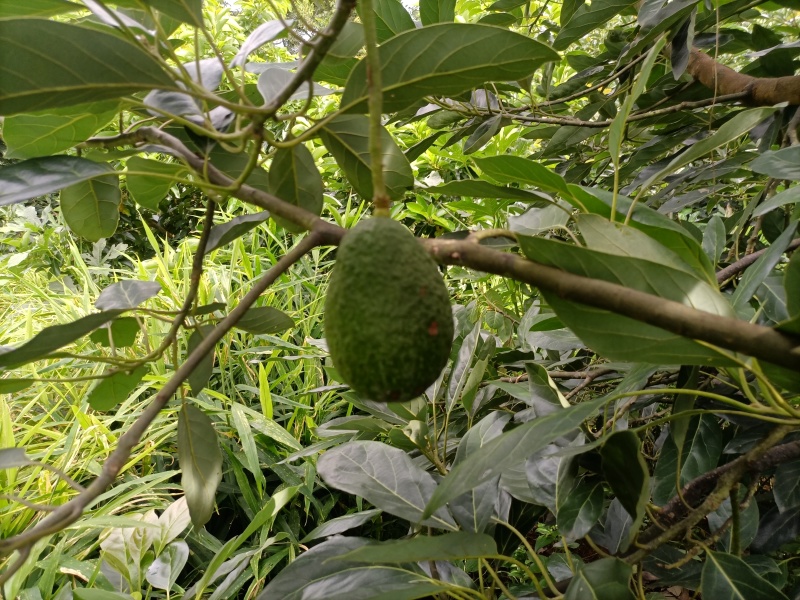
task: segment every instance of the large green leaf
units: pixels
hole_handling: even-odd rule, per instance
[[[559,268],[581,276],[603,280],[672,300],[718,315],[731,316],[732,311],[722,295],[709,284],[687,272],[644,258],[635,258],[636,246],[627,249],[633,256],[619,256],[542,238],[519,235],[519,242],[523,253],[534,261]],[[542,289],[543,294],[562,322],[595,351],[615,360],[661,364],[728,364],[728,360],[712,349],[659,328],[603,310],[564,300],[555,293]],[[623,245],[619,249],[626,252]]]
[[[535,193],[511,187],[495,185],[482,180],[456,180],[438,186],[425,189],[425,191],[435,195],[441,195],[461,197],[497,198],[531,202],[534,201],[541,201],[547,197]]]
[[[276,308],[268,306],[261,307],[251,307],[242,317],[237,323],[235,327],[253,334],[273,334],[280,333],[295,326],[294,320],[282,311]]]
[[[411,600],[428,597],[442,590],[442,583],[428,579],[418,567],[408,566],[404,568],[396,566],[366,565],[338,559],[343,555],[369,545],[368,539],[349,537],[338,537],[322,543],[305,552],[287,566],[267,584],[256,600],[376,600]]]
[[[607,557],[581,567],[570,583],[563,600],[632,600],[636,598],[629,587],[629,580],[633,572],[632,567],[616,557]]]
[[[73,232],[93,242],[112,235],[116,229],[119,219],[119,208],[121,201],[121,194],[119,186],[119,177],[115,175],[109,175],[83,181],[65,188],[61,191],[60,202],[62,213],[67,224]]]
[[[72,24],[47,20],[27,19],[0,20],[0,44],[4,49],[3,61],[0,65],[0,114],[5,115],[42,110],[113,98],[154,88],[174,88],[175,84],[153,56],[137,46],[113,34]]]
[[[332,154],[354,188],[364,199],[371,200],[373,195],[372,187],[371,164],[369,149],[369,123],[367,117],[360,115],[341,115],[331,120],[320,132],[320,136],[326,147]],[[387,130],[382,129],[383,160],[384,178],[388,195],[395,200],[401,198],[407,190],[413,187],[414,179],[410,164]]]
[[[289,203],[302,208],[317,215],[321,214],[323,203],[324,184],[311,153],[304,144],[297,144],[289,148],[282,148],[278,149],[273,159],[269,172],[269,182],[272,193],[279,198]],[[296,233],[304,230],[292,223],[275,216],[276,221],[285,228]]]
[[[400,0],[374,0],[373,5],[374,9],[378,42],[382,43],[386,40],[404,31],[408,30],[415,29],[414,21],[408,12],[404,7]],[[357,8],[360,14],[362,5],[358,3]]]
[[[160,201],[164,199],[170,188],[184,175],[188,173],[187,169],[178,163],[169,163],[137,157],[132,157],[127,160],[126,182],[127,188],[134,200],[140,205],[154,211],[158,211]]]
[[[210,378],[213,370],[214,358],[214,352],[210,351],[199,362],[188,378],[192,394],[196,396],[204,389]],[[213,325],[202,325],[195,330],[191,335],[187,343],[187,356],[195,351],[202,341],[213,329]]]
[[[558,438],[574,430],[607,401],[605,397],[599,397],[587,402],[535,419],[493,439],[471,454],[469,461],[462,462],[453,468],[439,485],[427,505],[425,515],[429,515],[449,501],[502,473],[505,470],[525,461],[529,457]]]
[[[636,5],[635,0],[592,0],[591,4],[584,4],[577,9],[569,20],[559,32],[553,44],[556,49],[561,50],[565,49],[574,42],[579,40],[588,33],[604,25],[613,17],[628,8]]]
[[[622,430],[614,433],[606,437],[600,451],[603,473],[616,497],[632,518],[631,528],[634,532],[638,530],[644,518],[646,506],[649,500],[650,486],[650,478],[647,464],[642,453],[641,442],[638,436],[632,430]]]
[[[474,159],[479,168],[492,179],[500,183],[506,184],[517,183],[536,187],[546,192],[557,193],[566,199],[573,197],[573,192],[562,176],[535,161],[522,157],[510,155],[500,155]]]
[[[16,348],[0,353],[0,368],[24,364],[39,359],[56,350],[77,340],[120,315],[126,311],[117,309],[91,314],[69,323],[47,327],[27,342]]]
[[[752,567],[739,557],[721,552],[713,552],[709,550],[706,554],[706,561],[702,571],[701,590],[704,598],[712,598],[716,600],[789,600],[783,593],[755,572]]]
[[[268,219],[270,215],[268,211],[262,211],[257,213],[241,215],[232,219],[229,221],[213,227],[210,232],[206,249],[206,254],[220,247],[229,243],[255,228]]]
[[[408,107],[427,95],[452,96],[492,81],[516,81],[529,76],[545,62],[558,60],[558,55],[546,45],[531,38],[500,28],[486,25],[445,23],[403,32],[381,44],[379,54],[382,65],[382,81],[384,92],[384,111],[393,112]],[[351,110],[364,111],[366,107],[367,82],[366,63],[362,60],[355,68],[348,79],[342,98],[341,105]]]
[[[152,7],[157,10],[174,18],[192,25],[203,26],[203,17],[202,10],[203,0],[139,0],[143,3]]]
[[[116,101],[104,101],[81,106],[58,109],[52,109],[46,113],[13,115],[6,118],[3,125],[3,137],[8,147],[7,157],[12,158],[30,158],[55,154],[86,140],[111,121],[117,113],[119,105]]]
[[[778,179],[800,180],[800,147],[796,146],[792,146],[778,150],[765,152],[759,156],[752,162],[750,166],[753,171]]]
[[[130,309],[135,308],[147,300],[156,296],[161,290],[161,284],[152,281],[136,280],[123,280],[112,284],[105,288],[100,294],[95,302],[95,306],[100,310],[121,309]]]
[[[0,171],[0,206],[14,203],[45,195],[93,178],[108,175],[115,172],[109,165],[73,156],[56,156],[36,158],[4,167]]]
[[[487,556],[497,554],[497,546],[493,538],[485,534],[470,533],[458,531],[435,536],[423,535],[403,540],[391,540],[377,544],[370,544],[349,552],[341,557],[341,560],[366,563],[403,563],[440,560],[457,560]]]
[[[599,518],[603,508],[604,492],[602,482],[596,479],[587,479],[580,482],[569,490],[569,493],[563,495],[557,507],[557,524],[559,532],[569,541],[577,540],[588,534]]]
[[[199,529],[210,519],[214,506],[216,490],[222,478],[222,455],[216,433],[210,419],[203,411],[189,403],[184,403],[179,414],[178,425],[178,456],[182,474],[181,482],[194,526]]]
[[[330,450],[321,456],[317,464],[318,472],[327,485],[362,497],[378,508],[414,523],[442,529],[458,529],[450,514],[443,507],[431,512],[430,516],[423,515],[426,505],[436,490],[436,483],[431,475],[415,464],[405,452],[382,443],[367,441],[349,442]]]
[[[17,17],[48,17],[67,12],[77,10],[83,10],[84,6],[65,0],[26,0],[22,2],[19,0],[0,0],[0,19],[5,19]]]

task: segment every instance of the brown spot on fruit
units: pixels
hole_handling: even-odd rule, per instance
[[[439,327],[437,322],[436,321],[432,321],[429,326],[428,329],[428,333],[430,336],[434,336],[438,335],[439,331]]]

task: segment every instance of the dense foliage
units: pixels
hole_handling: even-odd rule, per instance
[[[173,598],[346,599],[789,599],[800,595],[797,541],[800,531],[800,259],[800,167],[797,1],[455,0],[342,0],[338,5],[264,0],[30,0],[0,2],[0,136],[0,281],[0,596],[17,600],[103,600]],[[378,403],[347,388],[330,359],[322,320],[326,293],[339,242],[372,211],[404,223],[439,264],[453,303],[454,339],[447,367],[423,395],[405,403]]]

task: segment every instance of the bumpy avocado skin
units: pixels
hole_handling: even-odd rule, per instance
[[[448,291],[436,264],[406,227],[386,217],[373,217],[359,223],[344,239],[339,248],[326,297],[324,322],[327,342],[333,363],[344,382],[365,398],[381,402],[405,401],[419,396],[439,376],[449,357],[453,336],[453,321]]]

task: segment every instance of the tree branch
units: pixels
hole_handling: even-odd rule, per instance
[[[722,283],[731,277],[744,270],[756,261],[762,255],[769,249],[765,248],[745,256],[737,261],[717,272],[716,277],[718,283]],[[800,238],[795,238],[787,247],[786,252],[792,251],[800,247]]]

